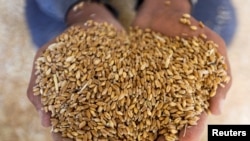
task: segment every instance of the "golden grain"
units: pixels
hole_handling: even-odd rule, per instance
[[[197,26],[193,26],[195,25],[191,26],[190,25],[190,29],[194,30],[194,31],[198,29]]]
[[[184,13],[182,16],[182,17],[187,18],[191,18],[191,15],[187,13]]]
[[[34,95],[40,95],[44,111],[51,113],[52,132],[59,132],[65,137],[71,138],[77,141],[82,140],[155,140],[158,135],[164,135],[166,140],[170,141],[178,139],[178,133],[183,129],[197,124],[198,116],[204,111],[209,112],[209,99],[215,95],[217,87],[222,87],[231,80],[227,74],[225,60],[217,51],[218,45],[210,41],[206,41],[207,37],[204,33],[197,37],[184,38],[178,37],[167,37],[161,34],[148,29],[131,28],[128,34],[122,32],[118,37],[115,28],[106,23],[97,23],[90,21],[85,24],[87,30],[77,26],[72,27],[66,32],[57,38],[56,42],[51,44],[35,62],[36,75],[37,77],[36,84],[33,88]],[[180,21],[185,24],[190,25],[190,15],[185,13]],[[190,26],[193,30],[197,30],[197,26]]]

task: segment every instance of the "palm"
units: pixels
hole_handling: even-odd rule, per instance
[[[143,4],[132,26],[138,26],[141,28],[149,28],[155,31],[160,32],[168,36],[183,36],[187,37],[196,36],[200,35],[202,33],[206,34],[209,40],[212,40],[218,44],[220,53],[226,57],[225,45],[222,39],[216,34],[207,27],[201,28],[197,31],[193,31],[186,25],[180,24],[179,19],[182,15],[184,13],[188,12],[188,10],[179,10],[170,6],[166,9],[166,5],[160,3],[161,0],[155,1],[149,0],[145,0],[145,4]],[[87,14],[91,14],[95,10],[96,16],[91,19],[100,22],[107,22],[113,24],[118,30],[122,30],[121,26],[103,7],[95,6],[89,9],[89,13],[85,11],[77,16],[69,16],[68,22],[70,25],[78,23],[83,23],[92,18]],[[201,120],[198,121],[198,126],[193,127],[186,132],[186,137],[181,141],[188,141],[193,140],[191,141],[197,140],[197,136],[202,133],[202,128],[203,130],[206,117],[205,113],[201,115]],[[40,97],[38,96],[34,96],[32,89],[35,83],[36,77],[34,74],[34,68],[33,70],[30,83],[28,90],[28,96],[31,101],[39,112],[42,107]],[[225,88],[220,88],[218,91],[216,96],[210,102],[211,106],[210,108],[213,113],[218,113],[218,110],[216,110],[220,102],[220,99],[224,99],[225,96],[231,84],[227,84]],[[50,114],[42,112],[42,122],[44,126],[50,126]],[[54,40],[52,40],[39,50],[35,58],[39,57],[42,53]],[[57,134],[53,134],[54,141],[60,141],[62,140],[61,136]],[[193,18],[191,18],[192,25],[198,26],[199,23]],[[228,73],[230,74],[230,69],[228,69]],[[194,132],[196,133],[195,135],[190,133]]]

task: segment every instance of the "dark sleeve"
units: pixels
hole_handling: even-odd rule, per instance
[[[42,11],[53,18],[56,18],[58,20],[64,20],[66,14],[68,10],[72,5],[78,1],[79,0],[35,0]]]
[[[190,0],[191,5],[194,6],[198,1],[199,0]]]

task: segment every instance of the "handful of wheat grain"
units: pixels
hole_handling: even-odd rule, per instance
[[[164,135],[167,141],[173,141],[177,139],[180,130],[196,124],[200,114],[204,111],[208,111],[209,104],[208,100],[215,95],[218,86],[228,82],[230,78],[227,76],[224,58],[217,51],[217,45],[211,41],[204,41],[202,38],[194,37],[186,39],[179,37],[167,37],[161,34],[148,29],[144,30],[137,28],[131,28],[128,34],[122,33],[118,35],[116,31],[112,26],[105,23],[95,23],[90,21],[86,23],[87,29],[83,29],[77,26],[71,27],[69,30],[58,37],[55,43],[51,44],[36,61],[36,73],[37,77],[36,84],[33,89],[35,95],[40,95],[44,110],[51,113],[52,132],[62,132],[62,136],[71,138],[77,141],[86,140],[109,140],[113,141],[122,140],[130,141],[139,140],[146,140],[153,141],[160,135]]]

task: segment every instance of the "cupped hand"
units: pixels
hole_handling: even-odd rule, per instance
[[[226,46],[222,38],[213,31],[206,26],[202,28],[199,21],[190,16],[191,25],[198,27],[197,30],[192,30],[189,25],[186,25],[180,22],[180,18],[183,17],[183,13],[190,13],[191,6],[188,0],[173,0],[169,2],[171,3],[166,3],[166,0],[145,0],[139,8],[137,15],[133,23],[133,26],[145,29],[148,28],[152,29],[154,31],[159,32],[167,36],[173,37],[176,36],[186,37],[199,36],[204,33],[207,37],[206,41],[207,40],[211,40],[218,44],[218,49],[219,53],[225,57],[226,64],[228,68],[227,71],[228,75],[232,78],[230,68],[229,59],[228,61]],[[181,131],[179,137],[180,141],[199,141],[206,125],[207,114],[204,111],[201,115],[197,125],[187,129],[184,137],[184,131]],[[210,99],[210,110],[212,114],[217,115],[221,113],[223,102],[229,89],[231,85],[232,81],[231,80],[223,87],[218,87],[217,91],[215,96]],[[157,141],[164,141],[164,137],[159,137]]]
[[[92,20],[96,22],[105,22],[111,24],[119,31],[123,30],[123,29],[119,22],[117,22],[113,16],[102,4],[92,3],[84,3],[84,5],[80,6],[79,5],[77,9],[72,8],[69,12],[66,19],[69,28],[74,25],[78,25],[84,28],[85,28],[84,23],[89,20]],[[28,98],[35,107],[39,114],[41,120],[41,124],[45,127],[47,127],[51,126],[50,119],[50,113],[46,113],[46,112],[42,110],[41,96],[35,96],[33,93],[33,88],[35,85],[36,78],[35,71],[35,62],[37,58],[41,56],[43,52],[47,49],[49,45],[56,41],[53,39],[47,43],[40,48],[37,52],[34,58],[34,60],[32,72],[29,85],[27,90],[27,94]],[[64,138],[58,133],[52,133],[53,140],[56,141],[70,141],[70,139]],[[65,33],[68,30],[66,29]]]
[[[189,26],[181,24],[179,20],[184,13],[189,13],[190,7],[188,0],[175,0],[171,1],[170,5],[166,5],[164,0],[159,0],[155,1],[151,0],[145,0],[140,9],[132,26],[137,26],[141,28],[149,28],[155,31],[160,32],[168,36],[182,36],[186,37],[191,36],[197,36],[202,33],[207,35],[207,40],[211,40],[219,45],[218,51],[225,57],[228,68],[228,75],[231,76],[230,68],[228,60],[227,55],[225,44],[221,37],[208,28],[207,27],[201,28],[195,31],[191,30]],[[76,24],[82,25],[88,20],[93,20],[97,22],[106,22],[111,24],[115,26],[119,30],[123,30],[122,26],[116,21],[110,13],[106,10],[104,6],[96,3],[89,4],[84,4],[81,8],[76,11],[72,10],[68,13],[67,20],[69,27]],[[34,66],[33,64],[33,69],[27,93],[29,99],[33,104],[36,108],[41,118],[42,125],[46,127],[50,126],[50,114],[43,111],[40,96],[33,96],[33,87],[35,83],[36,78]],[[206,120],[207,116],[205,112],[200,117],[200,119],[197,126],[193,126],[187,129],[183,137],[184,131],[181,131],[180,136],[180,141],[198,141],[206,124]],[[221,114],[220,105],[222,104],[231,85],[231,80],[224,88],[220,87],[219,88],[216,95],[210,100],[210,109],[213,114]],[[34,61],[38,58],[49,45],[55,41],[55,38],[42,47],[38,51],[34,59]],[[60,134],[53,134],[53,140],[58,141],[67,140],[62,138]],[[199,27],[199,22],[191,17],[191,24]],[[161,136],[158,140],[164,140]]]

